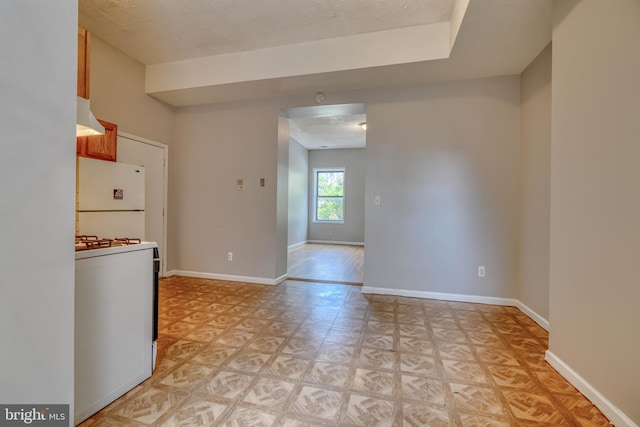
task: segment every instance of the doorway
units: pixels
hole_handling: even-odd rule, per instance
[[[366,151],[366,107],[363,103],[295,108],[283,111],[283,115],[288,119],[289,163],[288,230],[287,273],[290,280],[354,284],[362,285],[364,278],[364,224]]]
[[[288,254],[288,268],[289,280],[336,283],[356,285],[362,285],[364,281],[364,246],[358,245],[341,245],[322,243],[306,243],[289,249]]]
[[[117,158],[118,162],[145,166],[145,233],[144,240],[157,242],[161,263],[160,273],[163,277],[166,273],[166,235],[167,225],[166,220],[167,182],[167,161],[168,149],[167,145],[121,132],[118,133]]]

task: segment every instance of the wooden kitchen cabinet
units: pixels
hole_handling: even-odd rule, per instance
[[[77,95],[86,99],[90,99],[90,38],[91,40],[90,32],[83,28],[78,27],[78,45],[77,88]]]
[[[115,162],[117,153],[117,125],[98,119],[100,123],[105,129],[105,135],[100,135],[77,137],[77,154],[78,156],[98,159]]]

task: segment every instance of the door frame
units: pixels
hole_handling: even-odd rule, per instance
[[[163,238],[162,245],[164,249],[164,253],[162,255],[160,276],[166,276],[167,267],[166,265],[168,256],[167,235],[167,225],[168,189],[168,152],[169,146],[146,138],[137,136],[126,132],[118,131],[118,136],[119,136],[142,143],[154,146],[163,150]]]

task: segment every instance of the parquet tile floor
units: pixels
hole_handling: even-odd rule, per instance
[[[603,414],[544,361],[547,333],[515,307],[510,307],[362,294],[361,287],[288,281],[276,286],[237,283],[174,276],[160,280],[160,329],[158,365],[152,377],[83,423],[82,427],[125,426],[205,426],[246,427],[355,426],[377,427],[390,426],[610,426]]]

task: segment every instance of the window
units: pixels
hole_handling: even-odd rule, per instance
[[[315,191],[314,222],[344,222],[344,178],[345,172],[344,168],[334,168],[330,169],[315,169]]]

